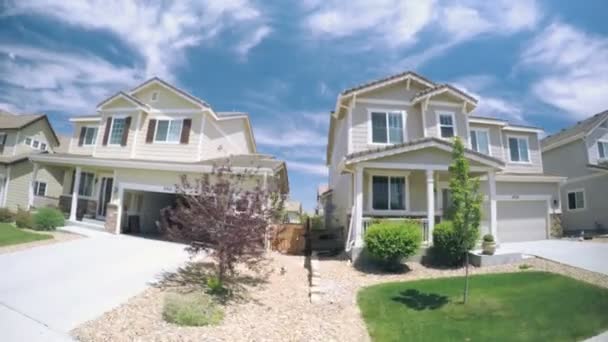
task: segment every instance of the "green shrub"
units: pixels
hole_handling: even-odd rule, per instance
[[[489,234],[487,234],[483,236],[483,241],[486,242],[494,242],[494,238],[493,235]]]
[[[461,241],[461,238],[454,228],[451,221],[445,220],[434,226],[433,234],[433,255],[435,259],[435,262],[448,266],[459,266],[463,264],[465,259],[465,253],[475,247],[478,235],[478,233],[470,234],[468,241]]]
[[[209,296],[199,292],[184,294],[170,293],[166,295],[163,308],[163,317],[165,321],[182,326],[201,326],[218,324],[223,318],[224,313],[221,307],[212,300]]]
[[[32,228],[34,225],[32,216],[30,212],[25,210],[19,209],[18,210],[15,216],[15,222],[17,227],[22,228]]]
[[[367,230],[364,237],[366,249],[372,258],[389,268],[398,265],[402,259],[411,256],[416,253],[420,245],[422,237],[420,224],[415,221],[407,220],[402,220],[396,221],[387,220],[377,223],[373,223]]]
[[[55,230],[56,228],[64,225],[65,221],[64,215],[58,210],[53,208],[40,208],[34,215],[34,229],[39,230]]]
[[[7,208],[0,208],[0,222],[5,223],[9,223],[14,221],[14,213]]]
[[[221,280],[216,276],[209,276],[211,277],[207,278],[206,282],[208,289],[209,294],[220,295],[226,294],[227,290]]]

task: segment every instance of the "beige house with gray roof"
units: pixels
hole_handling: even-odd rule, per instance
[[[38,168],[28,160],[29,156],[41,154],[53,154],[59,146],[60,142],[49,122],[46,115],[19,115],[0,110],[0,206],[15,210],[19,208],[26,209],[57,204],[61,194],[63,177],[63,169],[51,166]],[[32,182],[34,174],[38,174],[37,181]]]
[[[608,111],[604,111],[593,116],[542,140],[543,162],[545,170],[568,178],[561,188],[561,198],[564,208],[562,225],[567,233],[578,233],[582,231],[590,232],[608,229]]]
[[[468,145],[465,154],[470,162],[472,172],[481,179],[481,190],[484,195],[481,233],[491,233],[501,242],[548,239],[551,215],[560,213],[559,185],[564,178],[544,173],[539,136],[543,129],[512,124],[502,119],[474,116],[477,99],[450,85],[438,84],[413,72],[406,72],[361,85],[338,94],[335,110],[331,114],[327,153],[331,213],[330,222],[332,226],[343,227],[347,232],[346,250],[353,249],[355,258],[362,247],[365,229],[372,218],[419,218],[423,223],[423,235],[426,243],[431,244],[434,224],[440,220],[449,203],[448,168],[451,162],[452,140],[456,135]]]
[[[71,118],[74,128],[67,153],[31,156],[31,160],[36,164],[58,166],[68,169],[65,175],[60,203],[63,209],[69,213],[71,222],[102,228],[113,233],[156,233],[161,209],[173,205],[176,197],[176,185],[180,183],[181,176],[198,177],[205,173],[211,173],[216,166],[229,165],[234,172],[251,171],[256,175],[256,179],[246,186],[252,188],[260,186],[287,193],[289,189],[285,163],[267,155],[258,154],[248,114],[231,112],[227,113],[217,112],[207,103],[158,78],[153,78],[129,91],[121,91],[99,103],[96,114]]]

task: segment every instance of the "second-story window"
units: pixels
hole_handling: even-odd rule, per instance
[[[527,163],[530,161],[529,157],[529,153],[528,140],[523,137],[509,137],[508,139],[510,154],[510,162],[516,162]]]
[[[439,123],[440,137],[443,138],[450,138],[454,136],[455,134],[454,118],[454,114],[452,113],[441,113],[438,115],[439,119]]]
[[[490,154],[489,144],[489,140],[488,131],[485,130],[473,129],[470,134],[471,134],[471,148],[475,151],[488,155]]]
[[[154,142],[164,142],[179,143],[182,131],[183,120],[158,120],[156,124],[156,130],[154,138]]]
[[[97,131],[97,127],[84,127],[85,132],[84,133],[83,145],[94,145],[96,141]]]
[[[112,121],[111,131],[110,136],[109,143],[112,144],[121,144],[123,139],[124,132],[126,124],[126,118],[113,118]]]
[[[602,159],[608,159],[608,142],[604,141],[599,141],[598,144],[598,150],[599,158]]]
[[[403,121],[404,123],[403,112],[398,111],[396,112],[375,112],[371,112],[371,143],[392,144],[404,142],[404,133],[403,135],[404,128]]]

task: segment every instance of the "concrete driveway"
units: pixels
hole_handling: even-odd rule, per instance
[[[608,275],[608,247],[608,243],[585,242],[558,240],[544,240],[540,241],[505,243],[500,243],[499,252],[517,252],[540,257],[587,270]]]
[[[71,241],[38,247],[13,253],[0,255],[0,332],[2,341],[63,341],[70,340],[68,332],[83,323],[94,318],[126,301],[143,290],[164,271],[172,271],[189,259],[183,245],[121,235],[117,236],[75,227],[66,227],[72,231],[84,232],[88,237]]]

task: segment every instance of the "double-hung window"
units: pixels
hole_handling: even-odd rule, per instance
[[[605,160],[608,159],[608,142],[606,141],[598,141],[598,149],[599,159]]]
[[[584,191],[582,190],[576,190],[574,191],[568,192],[568,209],[571,210],[581,210],[585,208],[585,200]]]
[[[179,143],[180,141],[183,125],[183,119],[177,120],[158,120],[156,126],[156,130],[154,138],[154,142],[160,142]]]
[[[377,210],[406,210],[405,206],[406,186],[405,177],[383,176],[372,176],[372,209]]]
[[[529,155],[529,149],[528,142],[527,138],[521,137],[509,137],[508,141],[510,153],[510,162],[519,162],[526,163],[530,162]]]
[[[124,132],[126,125],[126,118],[120,118],[114,117],[112,120],[109,144],[116,145],[118,145],[122,143]]]
[[[475,151],[488,155],[490,155],[489,140],[489,135],[487,130],[472,129],[470,134],[471,144],[471,148]]]
[[[371,114],[371,126],[372,130],[371,135],[371,143],[388,144],[395,144],[404,142],[404,112],[398,111],[390,112],[373,111]]]
[[[94,173],[84,172],[81,173],[79,188],[79,195],[82,196],[88,197],[92,197],[94,192],[94,187],[95,177]]]
[[[449,138],[454,137],[455,133],[455,119],[453,113],[438,113],[440,134],[441,138]]]
[[[46,196],[46,193],[47,183],[43,182],[36,181],[35,183],[34,181],[34,195],[37,196]]]
[[[96,141],[97,131],[98,133],[98,128],[96,127],[84,127],[85,131],[83,143],[85,145],[94,145]]]

